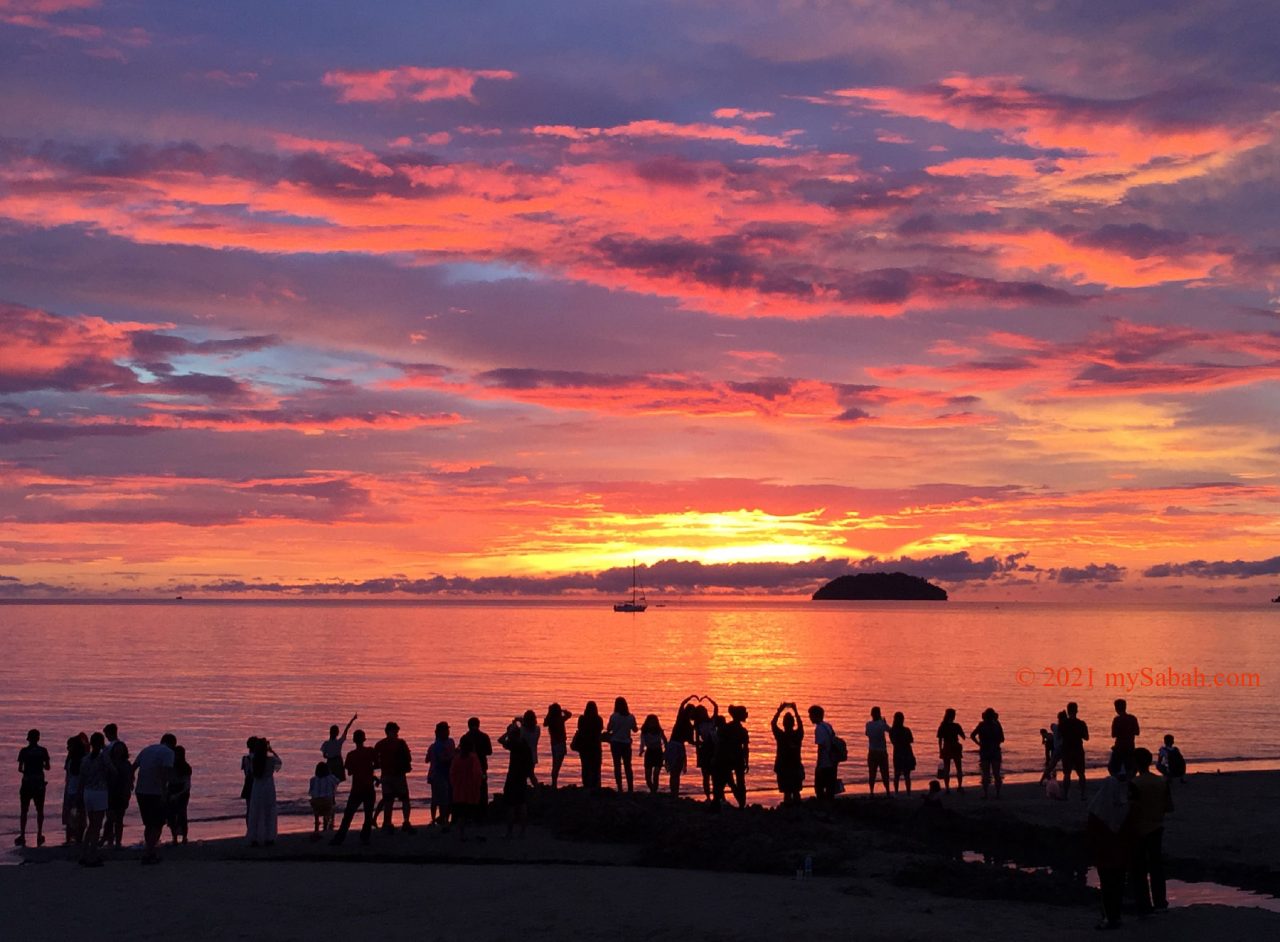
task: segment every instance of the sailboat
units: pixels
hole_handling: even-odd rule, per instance
[[[614,604],[612,609],[616,612],[626,612],[633,613],[644,612],[648,606],[644,596],[643,589],[638,587],[637,580],[636,566],[633,561],[632,572],[632,591],[630,600]]]

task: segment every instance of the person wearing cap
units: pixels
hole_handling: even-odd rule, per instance
[[[407,743],[399,737],[399,725],[394,722],[388,722],[385,727],[386,736],[375,745],[374,749],[381,774],[382,789],[383,831],[389,833],[395,832],[395,828],[391,820],[396,800],[401,800],[403,820],[401,830],[411,835],[415,830],[410,822],[410,799],[408,787],[408,774],[411,770],[411,754]]]

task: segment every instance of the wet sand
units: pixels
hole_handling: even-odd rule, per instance
[[[972,937],[1012,939],[1091,937],[1098,915],[1096,894],[1071,877],[960,862],[956,849],[995,850],[1030,864],[1068,856],[1084,816],[1081,802],[1049,803],[1033,785],[1007,788],[1003,800],[983,802],[973,788],[950,800],[944,819],[921,821],[918,798],[841,800],[829,815],[810,808],[711,812],[699,803],[607,794],[592,801],[572,790],[538,797],[527,838],[507,841],[500,823],[479,830],[486,840],[459,842],[458,835],[420,826],[416,835],[376,835],[368,848],[352,837],[341,849],[311,841],[307,835],[284,835],[273,848],[251,849],[238,839],[163,848],[164,863],[143,868],[128,849],[97,870],[82,870],[63,847],[26,851],[24,866],[0,868],[0,898],[6,899],[6,932],[17,938],[89,933],[93,938],[192,939],[436,938],[497,939],[609,938],[616,939],[933,939]],[[1174,794],[1177,809],[1166,825],[1171,878],[1237,878],[1260,889],[1276,877],[1277,816],[1274,807],[1280,773],[1195,776]],[[1280,936],[1280,913],[1198,904],[1145,920],[1126,916],[1125,934],[1137,938],[1200,939],[1225,933],[1260,939]],[[815,878],[796,881],[793,868],[807,855],[814,857]]]

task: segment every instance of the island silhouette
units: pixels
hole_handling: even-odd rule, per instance
[[[900,572],[873,572],[842,575],[832,580],[813,593],[812,600],[855,600],[860,601],[883,600],[937,601],[946,601],[948,596],[945,590],[919,577]]]

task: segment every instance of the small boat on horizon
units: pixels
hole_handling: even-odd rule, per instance
[[[642,588],[638,587],[637,579],[636,566],[633,561],[632,572],[632,587],[631,600],[613,604],[613,612],[636,613],[644,612],[648,606]]]

